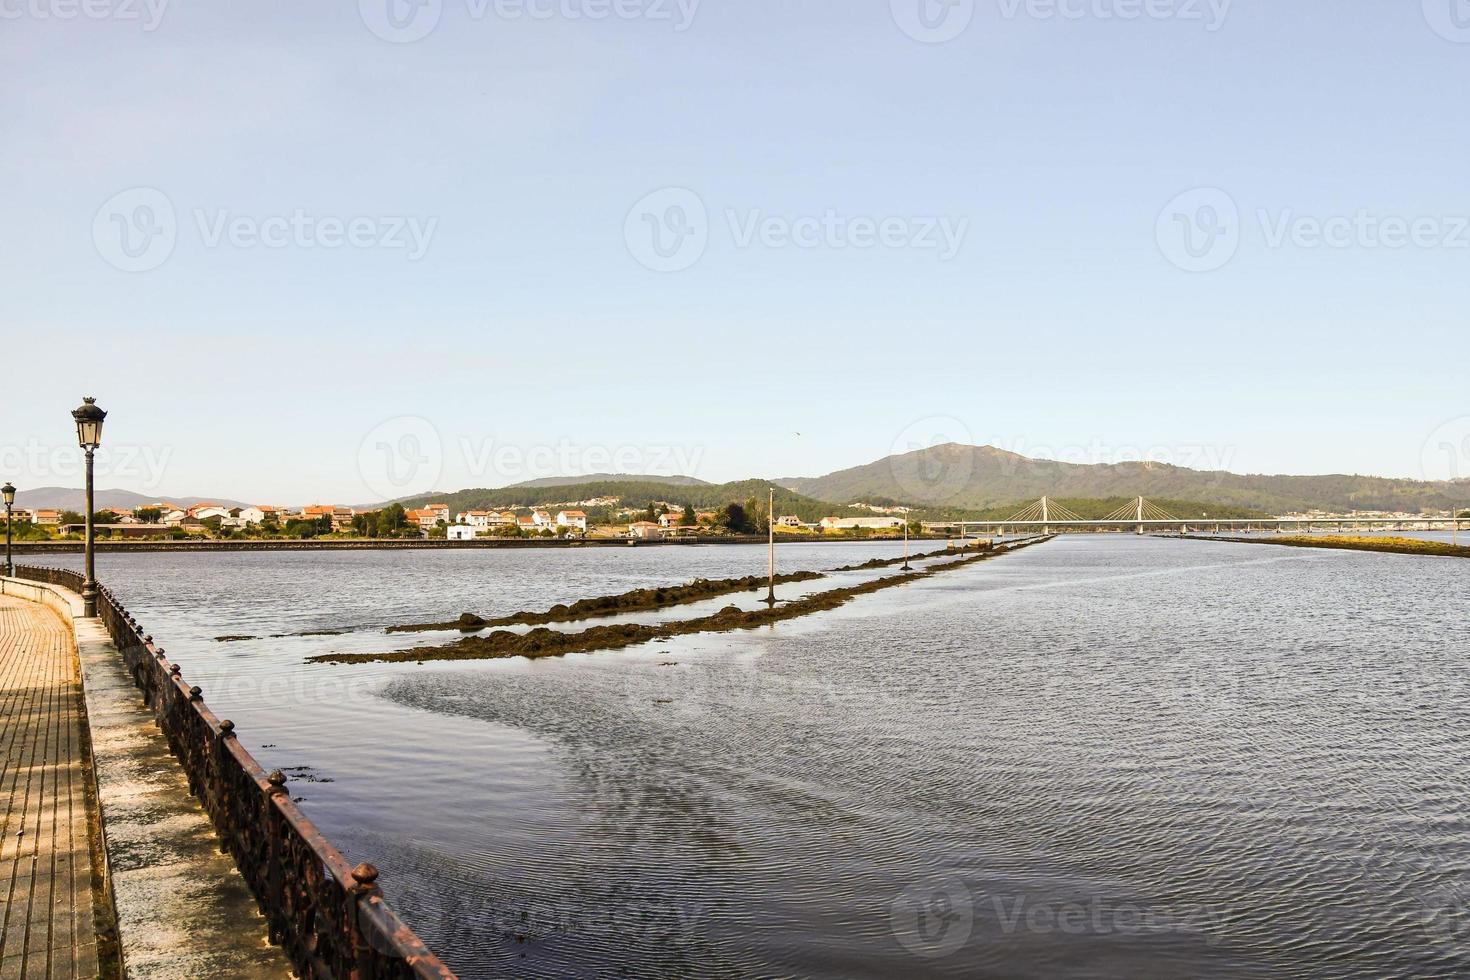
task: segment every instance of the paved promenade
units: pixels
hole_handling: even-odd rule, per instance
[[[98,976],[98,950],[94,911],[92,841],[83,763],[85,749],[80,680],[71,631],[56,613],[40,604],[0,595],[0,821],[0,978],[92,978]]]

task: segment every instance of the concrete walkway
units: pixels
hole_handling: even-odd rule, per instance
[[[0,978],[92,978],[99,975],[96,909],[107,919],[101,879],[94,874],[95,814],[89,815],[81,684],[71,631],[56,613],[40,604],[0,594],[0,822]]]

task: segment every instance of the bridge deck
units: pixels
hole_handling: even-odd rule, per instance
[[[91,978],[98,975],[98,953],[94,909],[93,829],[83,766],[82,696],[77,658],[71,633],[56,614],[41,604],[0,596],[0,818],[0,978]]]

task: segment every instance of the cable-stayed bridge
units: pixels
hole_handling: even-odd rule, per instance
[[[1140,535],[1153,532],[1206,533],[1269,531],[1310,533],[1320,530],[1451,529],[1457,537],[1459,525],[1470,521],[1457,516],[1437,517],[1354,517],[1214,518],[1204,515],[1197,518],[1183,518],[1172,515],[1140,496],[1100,519],[1085,519],[1049,496],[1044,496],[1005,520],[974,521],[964,520],[922,522],[926,533],[986,536],[1003,536],[1009,532],[1032,533],[1131,531]]]

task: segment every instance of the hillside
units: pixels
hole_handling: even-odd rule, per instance
[[[405,507],[414,508],[430,502],[444,502],[454,514],[464,510],[558,505],[607,497],[618,497],[625,506],[641,507],[656,501],[713,510],[734,502],[742,503],[755,498],[764,510],[769,488],[776,488],[776,507],[778,514],[794,514],[806,521],[816,521],[835,512],[848,514],[853,511],[802,495],[764,480],[749,480],[723,484],[700,483],[687,485],[645,480],[606,480],[548,485],[524,485],[493,489],[467,489],[451,493],[430,494],[403,501]]]
[[[644,481],[579,483],[553,486],[523,486],[494,489],[472,489],[413,498],[403,505],[412,508],[431,502],[445,502],[454,514],[463,510],[557,506],[585,500],[617,496],[625,507],[641,507],[656,501],[714,510],[732,502],[744,504],[754,500],[761,515],[765,511],[768,489],[774,485],[761,479],[728,483],[685,486]],[[776,485],[776,514],[794,515],[811,524],[826,516],[876,516],[872,511],[810,497]],[[1031,501],[1017,498],[991,508],[921,507],[913,515],[918,520],[964,519],[979,520],[1010,518]],[[1183,517],[1196,517],[1205,512],[1222,519],[1270,516],[1261,510],[1166,498],[1152,501],[1168,513]],[[1128,503],[1125,497],[1104,498],[1062,498],[1058,502],[1086,519],[1100,518]],[[594,520],[611,516],[602,508],[584,508],[591,510]],[[885,504],[893,501],[869,498],[865,503]]]
[[[94,492],[94,503],[97,508],[124,508],[129,510],[163,501],[188,506],[198,503],[209,502],[231,507],[247,506],[241,502],[219,497],[173,496],[164,494],[146,495],[119,489],[99,489]],[[40,487],[17,490],[15,507],[30,509],[48,509],[82,511],[85,501],[85,490],[77,488],[51,487]]]
[[[526,481],[510,485],[507,489],[546,488],[550,487],[577,486],[592,483],[608,483],[613,482],[654,483],[673,486],[710,486],[707,482],[693,477],[677,475],[670,476],[648,475],[614,474],[601,473],[581,476],[549,477]]]
[[[1159,463],[1081,464],[1032,459],[989,446],[976,447],[951,443],[888,458],[814,478],[791,478],[779,482],[800,494],[835,503],[884,498],[963,509],[988,509],[1049,495],[1058,498],[1124,498],[1141,494],[1151,499],[1168,499],[1278,513],[1320,508],[1330,510],[1441,510],[1470,502],[1470,484],[1418,481],[1349,475],[1302,476],[1244,475],[1220,471],[1201,471]]]

